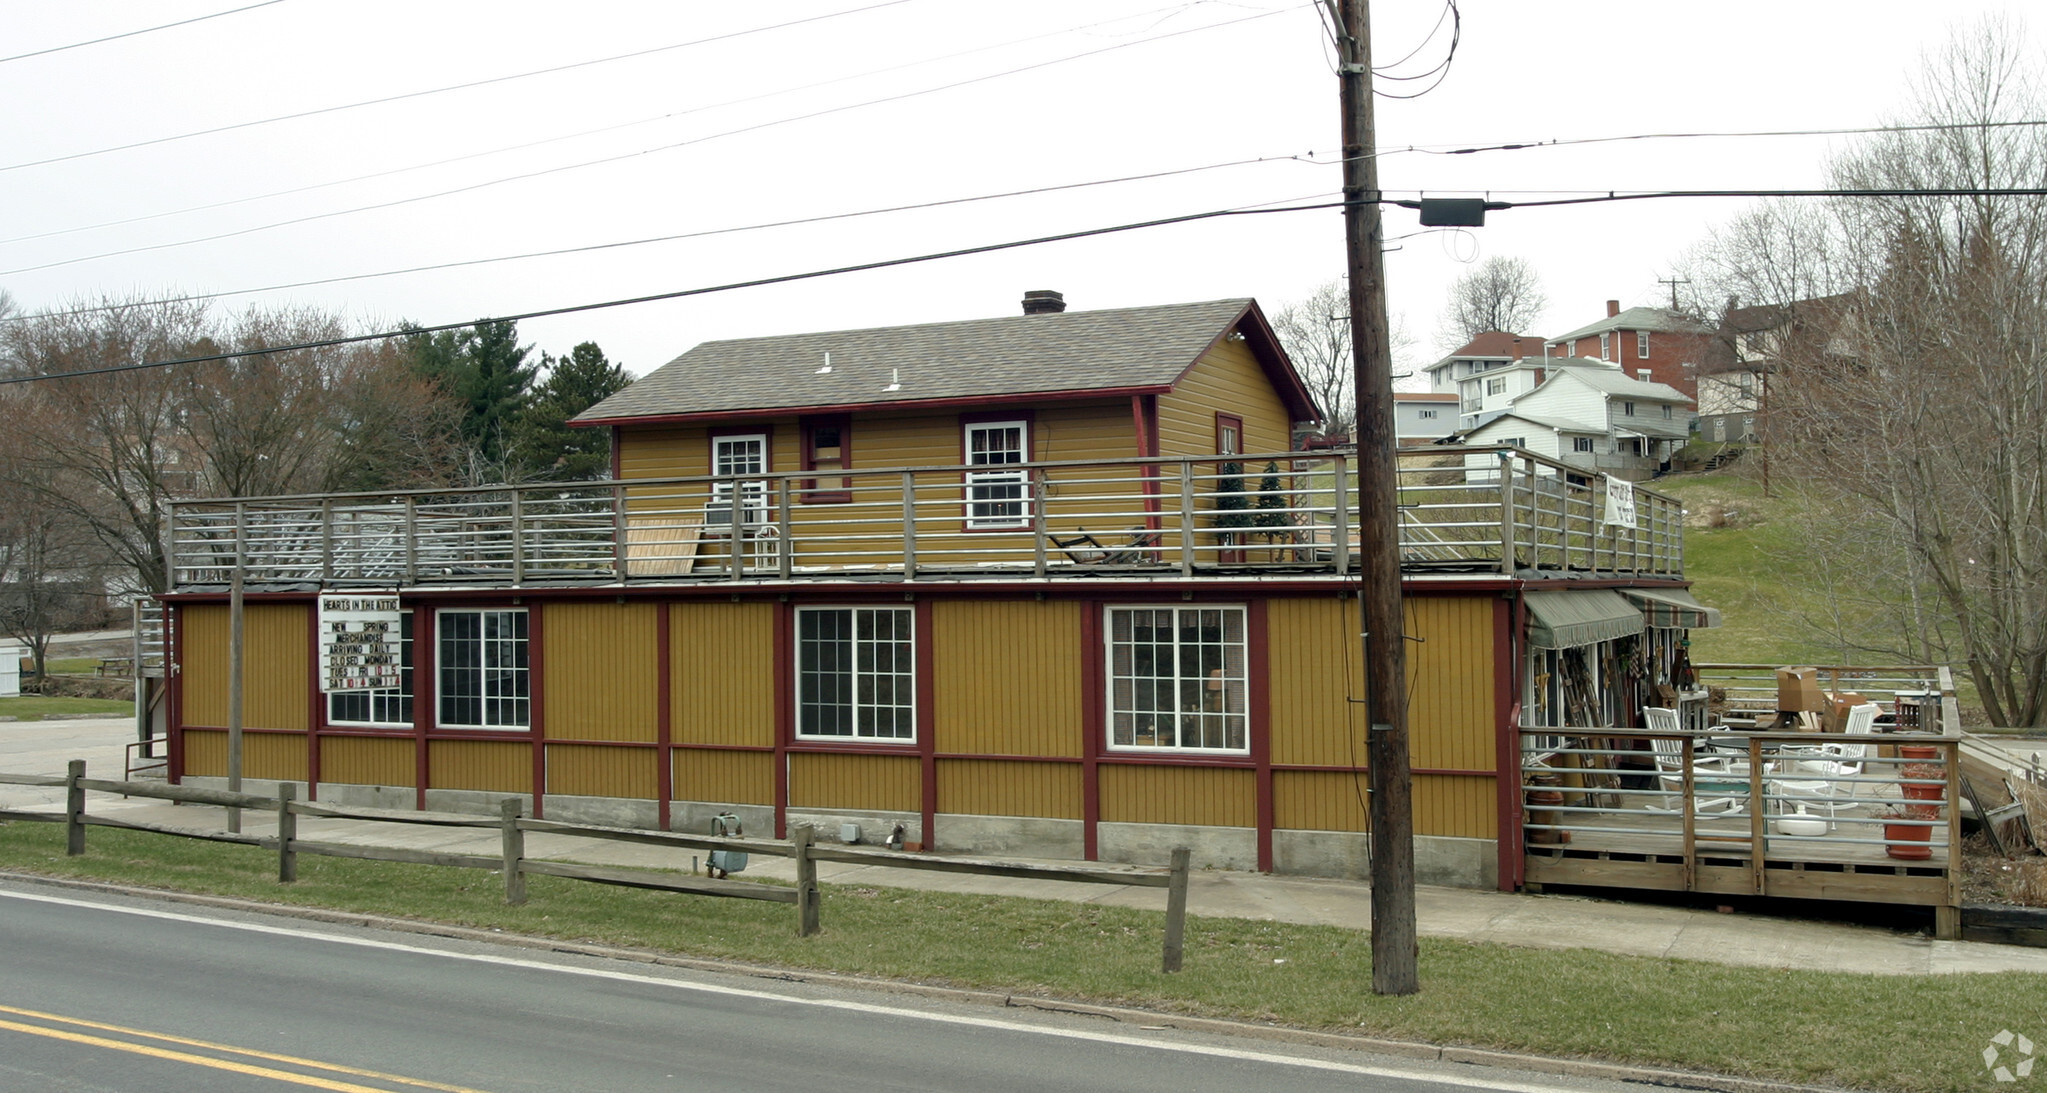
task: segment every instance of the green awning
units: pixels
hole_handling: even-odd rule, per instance
[[[1718,609],[1703,605],[1686,590],[1632,588],[1622,590],[1627,598],[1639,605],[1649,627],[1660,629],[1692,629],[1721,626],[1721,615]]]
[[[1530,615],[1528,641],[1534,648],[1561,649],[1587,645],[1643,633],[1644,613],[1626,598],[1609,589],[1567,591],[1528,591],[1522,594]]]

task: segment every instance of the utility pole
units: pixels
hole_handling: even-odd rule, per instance
[[[1659,279],[1659,283],[1669,285],[1671,293],[1671,311],[1675,312],[1679,310],[1679,304],[1677,291],[1678,285],[1690,283],[1688,279],[1674,278]]]
[[[1396,440],[1390,344],[1383,275],[1380,194],[1376,169],[1368,0],[1330,0],[1337,34],[1342,107],[1345,217],[1356,403],[1361,585],[1360,594],[1368,720],[1372,983],[1375,994],[1402,995],[1418,992],[1411,786],[1407,721],[1395,450]]]

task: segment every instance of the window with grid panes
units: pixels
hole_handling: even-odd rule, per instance
[[[797,731],[799,737],[908,743],[915,740],[914,611],[910,607],[799,608],[796,613]]]
[[[1112,748],[1236,754],[1248,754],[1248,690],[1244,608],[1236,606],[1108,607],[1106,633],[1109,744]]]
[[[1026,503],[1026,474],[1021,468],[977,470],[967,473],[967,527],[971,529],[1028,527],[1030,521]],[[1028,461],[1029,423],[1022,421],[972,423],[965,426],[965,449],[968,465],[978,468],[1002,468]]]
[[[438,725],[443,728],[525,729],[530,726],[530,681],[528,667],[528,615],[524,609],[446,609],[436,612],[437,641]]]
[[[400,652],[400,683],[397,688],[359,691],[334,691],[327,694],[327,720],[331,724],[402,728],[411,728],[413,721],[413,612],[407,610],[401,615]]]

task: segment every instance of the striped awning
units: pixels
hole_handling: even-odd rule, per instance
[[[1622,590],[1628,599],[1639,605],[1649,627],[1660,629],[1692,629],[1716,627],[1722,624],[1719,610],[1702,604],[1687,591],[1680,589],[1659,589],[1631,588]]]
[[[1577,647],[1643,633],[1644,612],[1626,598],[1611,590],[1549,590],[1524,592],[1523,597],[1529,611],[1528,643],[1535,648],[1558,649]]]

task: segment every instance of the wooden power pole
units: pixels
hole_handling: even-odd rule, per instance
[[[1397,445],[1390,346],[1383,274],[1380,198],[1376,166],[1368,0],[1338,0],[1337,26],[1342,107],[1345,217],[1356,403],[1362,624],[1369,733],[1372,983],[1375,994],[1404,995],[1419,991],[1411,800],[1395,451]]]

